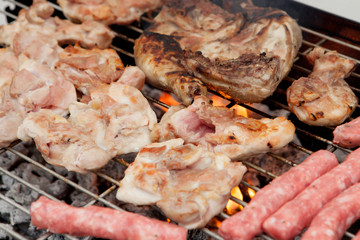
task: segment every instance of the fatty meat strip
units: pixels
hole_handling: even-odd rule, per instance
[[[169,223],[155,219],[153,219],[134,213],[96,206],[89,206],[81,208],[68,205],[65,203],[54,201],[42,196],[38,200],[32,203],[30,211],[31,217],[31,223],[36,227],[42,229],[46,229],[54,233],[74,235],[80,237],[91,236],[108,239],[121,240],[171,240],[185,240],[187,236],[187,231],[185,228]]]
[[[229,218],[223,221],[219,230],[220,235],[226,239],[250,240],[262,232],[262,224],[268,217],[279,209],[283,204],[292,199],[300,192],[313,182],[313,181],[327,172],[338,164],[336,156],[330,152],[323,150],[319,150],[311,155],[300,164],[278,177],[255,194],[254,198],[250,202],[242,211],[237,213]]]
[[[320,240],[340,240],[346,231],[356,220],[360,218],[360,183],[357,183],[343,192],[326,204],[314,218],[311,222],[310,226],[302,236],[301,240],[309,240],[313,239]]]
[[[12,46],[14,37],[18,33],[23,31],[30,32],[39,32],[51,38],[55,38],[59,43],[60,45],[78,42],[81,46],[90,48],[96,46],[100,48],[105,48],[109,47],[114,37],[114,35],[108,27],[100,23],[90,20],[86,21],[81,24],[75,24],[67,20],[63,20],[57,17],[51,17],[54,11],[54,10],[46,0],[35,0],[29,9],[23,9],[19,12],[17,20],[7,25],[2,25],[0,28],[0,43]]]
[[[343,147],[352,148],[354,148],[360,146],[360,117],[358,117],[346,123],[341,125],[337,126],[333,132],[334,137],[333,139],[333,143],[337,144]]]
[[[299,120],[309,125],[322,126],[335,126],[340,124],[353,113],[358,103],[358,99],[344,79],[352,72],[356,65],[355,61],[341,57],[337,52],[331,51],[326,53],[323,48],[317,47],[307,55],[308,60],[314,65],[312,73],[307,77],[303,77],[293,82],[291,86],[287,89],[287,100],[291,111],[297,116]]]
[[[65,16],[71,20],[75,22],[83,22],[86,20],[92,20],[108,25],[112,24],[125,25],[132,23],[134,21],[139,21],[142,14],[158,8],[162,6],[162,0],[94,0],[57,0],[62,9]]]
[[[286,203],[263,223],[263,228],[266,233],[275,238],[281,240],[291,239],[298,235],[305,227],[309,225],[314,217],[321,209],[328,202],[350,186],[360,181],[360,175],[359,171],[360,167],[360,149],[357,149],[348,155],[344,162],[343,162],[317,179],[313,182],[292,200]]]
[[[152,204],[156,204],[164,213],[168,218],[189,229],[202,227],[206,225],[210,219],[223,210],[230,196],[231,189],[239,184],[247,168],[240,162],[232,162],[225,154],[209,152],[192,144],[184,144],[184,140],[179,138],[160,143],[153,143],[146,146],[141,149],[133,163],[129,166],[125,172],[125,177],[121,180],[119,189],[116,196],[118,200],[132,203],[137,205]]]
[[[223,153],[233,160],[240,160],[256,154],[263,153],[281,148],[287,144],[293,139],[295,131],[294,125],[284,117],[280,117],[273,119],[266,118],[256,119],[246,118],[236,114],[236,112],[225,107],[212,106],[209,99],[203,96],[197,96],[194,100],[193,104],[187,107],[183,105],[178,105],[170,108],[164,115],[159,123],[157,123],[151,133],[152,142],[160,142],[175,138],[180,138],[184,139],[186,143],[191,143],[205,148],[209,151]]]

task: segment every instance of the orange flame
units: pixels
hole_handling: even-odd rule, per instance
[[[179,102],[175,99],[169,93],[163,92],[159,99],[159,101],[160,101],[170,106],[174,106],[179,104]],[[225,106],[229,104],[231,102],[227,100],[218,96],[211,94],[208,95],[208,96],[213,102],[212,106]],[[237,114],[246,117],[248,117],[248,114],[247,109],[241,106],[237,105],[234,106],[229,109],[235,109]],[[166,107],[160,106],[161,109],[166,112],[168,110]]]
[[[252,199],[255,195],[256,192],[254,192],[256,191],[250,188],[248,188],[248,191],[247,189],[250,198]]]
[[[179,104],[179,102],[172,97],[169,93],[163,92],[159,99],[159,101],[160,101],[170,106],[174,106]],[[166,112],[168,109],[166,107],[160,106],[161,109]]]
[[[243,207],[237,203],[231,200],[229,200],[226,206],[227,213],[231,215],[234,214],[239,211],[243,209]],[[237,186],[231,190],[231,195],[241,200],[243,200],[243,196],[241,192],[239,187]]]

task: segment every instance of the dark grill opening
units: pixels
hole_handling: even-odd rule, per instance
[[[95,204],[135,212],[166,221],[165,217],[158,208],[151,206],[136,206],[119,202],[115,198],[115,193],[126,167],[134,158],[136,154],[129,154],[116,157],[105,167],[91,174],[83,175],[68,171],[63,168],[51,166],[43,160],[33,144],[16,141],[9,147],[0,150],[1,154],[0,159],[0,239],[78,239],[71,236],[62,236],[35,229],[30,223],[29,207],[31,202],[37,199],[41,194],[53,199],[62,200],[70,204],[78,206],[85,206]],[[253,3],[263,6],[273,6],[287,11],[289,15],[298,20],[301,27],[304,40],[296,60],[290,73],[281,83],[274,94],[260,104],[238,104],[247,109],[250,117],[274,117],[278,115],[284,115],[296,125],[296,139],[287,146],[280,150],[250,158],[243,163],[249,168],[240,185],[244,199],[232,196],[231,200],[244,207],[251,199],[249,189],[256,191],[267,184],[273,179],[305,159],[309,154],[320,149],[326,149],[335,153],[341,162],[352,151],[338,146],[331,142],[333,127],[315,127],[309,126],[299,121],[294,114],[290,113],[286,100],[286,90],[291,84],[295,80],[310,73],[312,68],[304,57],[314,46],[321,46],[329,50],[335,50],[347,57],[355,59],[360,64],[360,24],[334,16],[292,1],[272,1],[258,0]],[[139,23],[135,23],[129,26],[110,26],[117,35],[111,47],[117,51],[125,65],[135,65],[133,54],[134,42],[148,25],[155,14],[144,14]],[[222,239],[217,233],[216,222],[220,222],[229,216],[225,210],[202,229],[189,231],[189,239]],[[142,92],[149,101],[153,103],[159,119],[164,112],[155,105],[168,106],[158,100],[162,92],[146,84]],[[15,19],[20,9],[29,7],[30,1],[19,1],[6,0],[2,2],[13,4],[16,9],[8,8],[0,13],[6,16],[9,23]],[[357,97],[360,98],[360,70],[356,69],[346,81],[350,84]],[[360,228],[359,220],[346,233],[343,239],[351,239]],[[55,15],[64,18],[60,8],[55,1],[51,1],[56,10]],[[349,120],[356,118],[360,115],[359,105]],[[258,239],[272,239],[263,234]],[[232,107],[236,102],[230,102],[227,106]],[[315,21],[311,16],[317,16]]]

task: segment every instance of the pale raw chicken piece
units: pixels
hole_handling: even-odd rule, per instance
[[[99,112],[101,118],[105,119],[106,123],[106,132],[104,140],[104,143],[97,142],[100,146],[108,145],[118,154],[123,154],[131,152],[137,152],[144,146],[151,143],[150,137],[150,133],[157,120],[155,113],[151,108],[147,100],[137,88],[119,83],[120,82],[114,82],[108,86],[104,86],[91,92],[91,100],[88,105]],[[85,129],[86,127],[86,120],[81,123]]]
[[[240,160],[256,154],[263,153],[281,148],[287,144],[293,139],[295,131],[295,126],[283,116],[272,119],[267,118],[257,119],[246,118],[236,114],[236,112],[225,107],[218,107],[211,105],[210,100],[202,96],[195,97],[193,104],[186,108],[182,105],[172,107],[165,113],[160,122],[156,124],[151,134],[152,141],[155,142],[160,141],[160,142],[175,138],[183,138],[185,142],[205,147],[209,151],[223,153],[233,160]]]
[[[12,98],[9,94],[9,90],[11,82],[15,74],[18,69],[18,60],[12,51],[8,48],[2,48],[0,51],[0,130],[0,147],[4,147],[8,145],[13,141],[17,139],[17,127],[21,124],[25,114],[15,99]]]
[[[75,86],[79,90],[85,94],[89,94],[89,90],[96,88],[103,83],[110,83],[119,79],[124,71],[124,66],[118,54],[112,49],[105,49],[103,50],[98,48],[84,49],[78,46],[67,46],[63,52],[59,53],[59,60],[56,65],[56,69],[62,72],[67,80],[71,81]]]
[[[140,90],[142,89],[145,83],[145,75],[144,73],[139,67],[135,66],[127,66],[124,70],[123,74],[117,82],[134,87]]]
[[[102,167],[112,158],[119,154],[124,154],[138,151],[144,146],[150,143],[150,132],[156,122],[156,116],[149,104],[138,89],[115,82],[109,85],[103,85],[99,88],[91,92],[91,101],[87,104],[76,102],[69,106],[70,116],[66,119],[50,111],[41,110],[36,113],[30,113],[19,128],[18,133],[18,137],[23,140],[34,138],[37,147],[47,161],[52,164],[66,167],[69,171],[76,171],[81,173]]]
[[[48,163],[58,166],[62,166],[71,171],[75,171],[81,173],[85,173],[91,170],[100,168],[106,164],[113,156],[107,151],[96,145],[94,141],[87,133],[80,130],[72,125],[71,122],[50,110],[42,109],[37,112],[29,113],[18,130],[18,138],[24,141],[30,140],[32,137],[36,144],[37,148]]]
[[[17,99],[18,103],[23,107],[26,112],[36,111],[42,108],[50,109],[61,115],[66,115],[68,112],[68,108],[71,103],[76,102],[76,93],[74,85],[66,80],[62,74],[52,70],[49,66],[40,64],[33,60],[29,59],[20,66],[19,70],[14,77],[10,87],[10,95]]]
[[[13,41],[12,48],[15,54],[15,55],[19,57],[20,64],[28,59],[34,60],[39,64],[45,64],[52,68],[53,68],[55,64],[58,60],[58,56],[63,50],[58,44],[58,43],[55,39],[43,34],[40,32],[24,31],[15,34]]]
[[[135,43],[135,57],[136,63],[145,73],[150,84],[173,92],[182,100],[187,93],[174,84],[173,75],[168,76],[171,71],[161,72],[157,69],[174,67],[176,66],[201,81],[210,89],[216,91],[225,97],[234,99],[241,102],[259,102],[272,94],[280,82],[289,72],[296,56],[302,40],[301,30],[296,21],[289,16],[283,11],[277,9],[256,7],[249,1],[242,0],[235,1],[236,7],[229,8],[229,12],[206,0],[195,1],[185,0],[173,0],[167,2],[155,19],[153,23]],[[175,49],[167,47],[150,49],[145,43],[150,42],[152,46],[161,45],[162,42],[168,43],[176,40],[184,52],[180,57],[175,55],[172,62],[163,61],[166,52]],[[183,76],[178,74],[179,79]],[[148,66],[149,61],[152,65]]]
[[[358,102],[358,99],[344,79],[352,72],[356,65],[355,61],[341,57],[337,52],[333,51],[325,53],[324,49],[317,47],[311,52],[307,56],[310,62],[314,64],[313,72],[307,77],[302,77],[294,82],[287,90],[287,98],[288,104],[292,112],[295,113],[298,119],[310,125],[323,126],[332,126],[339,125],[353,113]]]
[[[19,13],[17,20],[7,25],[0,26],[0,43],[6,44],[12,46],[16,34],[23,31],[30,32],[39,32],[51,38],[55,38],[60,44],[73,43],[79,42],[81,46],[90,47],[98,46],[100,48],[105,48],[109,47],[114,37],[114,35],[110,29],[102,24],[94,21],[89,20],[81,24],[74,24],[67,20],[63,20],[57,17],[51,17],[54,11],[54,10],[46,0],[35,0],[29,9],[22,9]]]
[[[163,1],[159,0],[93,0],[89,1],[85,0],[58,0],[59,5],[61,6],[65,16],[75,22],[82,22],[86,20],[94,20],[102,23],[107,25],[114,24],[125,25],[129,24],[134,21],[138,20],[139,21],[142,14],[160,7]]]
[[[127,169],[116,196],[119,200],[141,205],[146,204],[155,204],[172,220],[189,229],[203,227],[214,216],[222,211],[226,204],[230,196],[231,189],[239,184],[247,168],[239,162],[233,162],[223,154],[209,152],[192,144],[184,144],[184,140],[179,138],[170,140],[162,143],[153,143],[142,148],[138,154],[135,160]]]

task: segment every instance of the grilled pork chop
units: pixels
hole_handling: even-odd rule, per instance
[[[109,28],[100,23],[91,20],[83,22],[82,24],[74,24],[67,20],[63,20],[57,17],[51,17],[54,11],[54,10],[46,0],[35,0],[29,9],[23,9],[19,12],[17,20],[7,25],[0,26],[0,43],[12,46],[15,35],[21,31],[38,32],[48,36],[50,38],[54,38],[61,44],[74,43],[78,42],[81,46],[88,47],[92,47],[96,46],[100,48],[105,48],[109,47],[114,37],[114,35]]]
[[[138,154],[135,160],[127,169],[116,196],[119,200],[136,204],[156,204],[164,212],[166,216],[183,226],[190,229],[202,227],[214,216],[222,211],[226,204],[230,196],[231,189],[239,184],[247,168],[239,162],[231,162],[230,159],[223,154],[209,152],[192,144],[184,144],[183,139],[173,139],[168,141],[160,143],[153,143],[142,148]]]
[[[295,131],[294,125],[284,117],[280,117],[273,119],[264,118],[259,120],[255,119],[247,118],[237,115],[234,111],[224,107],[216,107],[211,105],[210,100],[202,96],[196,96],[193,104],[187,107],[179,105],[171,107],[164,115],[159,123],[157,123],[152,131],[151,136],[153,142],[164,141],[175,138],[183,138],[185,142],[205,147],[209,151],[219,153],[223,153],[233,160],[243,159],[252,155],[278,149],[286,145],[293,139]]]
[[[231,13],[206,0],[195,1],[185,0],[173,0],[167,2],[155,19],[153,23],[135,44],[135,57],[136,63],[145,73],[151,84],[166,90],[171,90],[182,100],[187,93],[171,83],[176,82],[173,75],[169,75],[173,68],[181,72],[186,72],[205,83],[208,88],[217,91],[225,97],[234,99],[243,102],[259,102],[272,94],[282,79],[287,75],[290,70],[302,40],[301,31],[295,20],[290,17],[284,12],[276,9],[256,7],[250,3],[242,1],[238,2],[239,12]],[[184,52],[175,57],[170,61],[163,62],[164,56],[168,50],[161,42],[177,41]],[[153,51],[145,46],[148,41],[155,47]],[[158,71],[163,67],[170,71]],[[147,65],[151,62],[151,68]],[[181,76],[175,76],[178,80]],[[193,98],[194,94],[188,97]],[[188,101],[183,103],[188,105]]]
[[[358,102],[356,97],[344,79],[348,76],[355,67],[356,62],[339,56],[337,52],[333,51],[325,53],[325,50],[321,48],[316,48],[307,55],[309,61],[314,64],[313,72],[307,77],[302,77],[294,82],[287,90],[287,98],[288,104],[292,112],[295,113],[298,119],[310,125],[323,126],[332,126],[340,124],[353,113]]]
[[[139,20],[141,15],[146,12],[153,10],[161,6],[162,2],[161,0],[93,0],[89,1],[85,0],[58,0],[59,5],[61,6],[65,16],[75,22],[83,22],[87,20],[94,20],[107,25],[114,24],[124,25],[129,24],[134,21]]]

